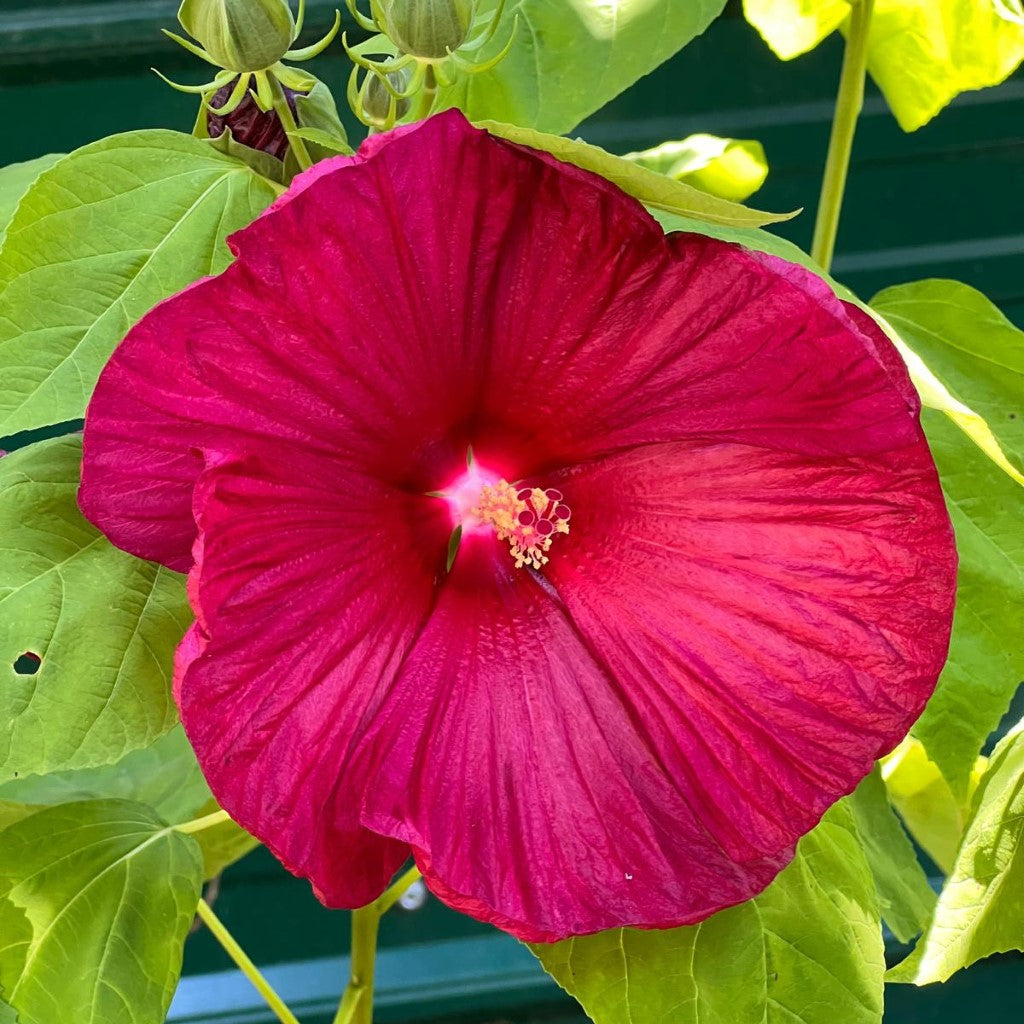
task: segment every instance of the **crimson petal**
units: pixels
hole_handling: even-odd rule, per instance
[[[214,457],[200,476],[196,489],[197,559],[188,584],[197,622],[179,651],[175,687],[183,722],[215,796],[235,820],[266,843],[289,869],[312,879],[320,897],[331,906],[359,906],[375,898],[410,852],[406,846],[360,827],[358,805],[369,780],[353,767],[359,739],[428,614],[439,560],[426,558],[418,542],[434,529],[425,498],[418,503],[363,477],[328,470],[295,454],[287,463],[251,458]]]

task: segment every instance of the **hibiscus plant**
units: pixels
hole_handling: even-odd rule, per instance
[[[841,30],[846,48],[810,254],[766,229],[786,216],[741,205],[768,173],[758,143],[699,135],[621,157],[567,136],[581,121],[708,28],[725,0],[354,0],[317,39],[287,0],[184,0],[172,39],[215,70],[202,85],[177,85],[199,104],[194,133],[139,130],[0,170],[0,550],[0,1021],[22,1024],[157,1024],[166,1016],[193,921],[206,925],[284,1023],[297,1020],[218,917],[210,881],[260,842],[329,907],[352,910],[351,980],[339,979],[336,1024],[371,1022],[377,925],[411,886],[520,939],[597,1024],[881,1021],[884,983],[936,983],[991,953],[1024,948],[1024,722],[987,747],[1023,676],[1024,336],[980,292],[948,279],[897,285],[865,301],[828,276],[867,73],[907,132],[925,124],[962,91],[1000,84],[1024,58],[1024,13],[1018,0],[745,0],[745,15],[784,60]],[[347,96],[337,97],[304,66],[313,57],[349,67]],[[350,144],[339,104],[368,130]],[[904,951],[886,974],[885,934]]]

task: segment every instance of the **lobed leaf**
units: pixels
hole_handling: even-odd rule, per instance
[[[191,620],[182,576],[117,550],[79,513],[76,502],[81,450],[80,437],[64,437],[36,444],[0,458],[0,783],[20,775],[112,764],[132,750],[147,746],[178,720],[169,686],[174,649]],[[26,651],[35,655],[34,675],[20,661]]]
[[[159,1024],[163,1021],[180,973],[183,946],[200,894],[202,861],[194,839],[170,829],[146,807],[126,801],[112,800],[70,804],[44,809],[5,829],[0,847],[0,995],[17,1013],[20,1024]]]
[[[912,954],[888,974],[888,981],[921,984],[945,981],[957,971],[993,953],[1024,949],[1024,723],[1020,724],[997,745],[977,790],[973,811],[952,872],[939,898],[931,923]]]
[[[81,418],[101,368],[126,331],[156,303],[203,276],[221,271],[231,260],[224,238],[253,220],[282,189],[200,140],[169,131],[155,130],[121,134],[82,148],[45,171],[19,205],[7,231],[0,267],[0,436]]]
[[[602,176],[647,206],[666,213],[692,218],[698,221],[737,227],[755,227],[792,218],[796,213],[774,214],[752,209],[710,194],[682,181],[675,180],[623,157],[616,156],[596,146],[584,142],[492,121],[483,121],[478,125],[495,136],[551,154],[558,159]]]
[[[849,806],[845,801],[832,808],[816,829],[801,839],[794,860],[759,897],[691,926],[660,931],[620,929],[531,948],[547,971],[580,1002],[595,1024],[665,1024],[792,1024],[795,1020],[807,1024],[879,1024],[882,1014],[883,949],[875,887]]]
[[[485,73],[460,75],[451,86],[439,89],[436,110],[459,106],[471,121],[491,119],[559,134],[571,131],[583,120],[705,31],[723,9],[727,0],[601,0],[508,0],[495,36],[476,58],[481,64],[500,52],[512,37],[511,50],[495,68]],[[494,10],[497,0],[489,0],[479,6],[487,14]]]

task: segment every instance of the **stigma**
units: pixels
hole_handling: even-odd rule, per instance
[[[479,522],[493,528],[499,540],[508,542],[516,568],[531,567],[538,570],[549,561],[547,554],[555,537],[569,532],[570,509],[563,501],[563,496],[558,490],[533,487],[516,487],[499,478],[494,484],[484,484],[480,489],[476,504],[470,511]]]

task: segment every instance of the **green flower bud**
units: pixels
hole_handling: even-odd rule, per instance
[[[295,22],[287,0],[183,0],[178,13],[179,22],[205,49],[222,68],[240,73],[260,71],[278,62],[290,48],[296,35]]]
[[[473,23],[475,11],[475,0],[379,0],[382,30],[402,52],[429,61],[443,60],[450,51],[455,51],[466,41]]]
[[[390,126],[398,119],[402,118],[410,110],[410,100],[406,98],[397,99],[393,97],[377,74],[371,73],[367,76],[362,89],[361,102],[362,112],[367,122],[377,127]],[[398,92],[404,91],[409,85],[410,76],[407,68],[387,75],[389,84]]]

